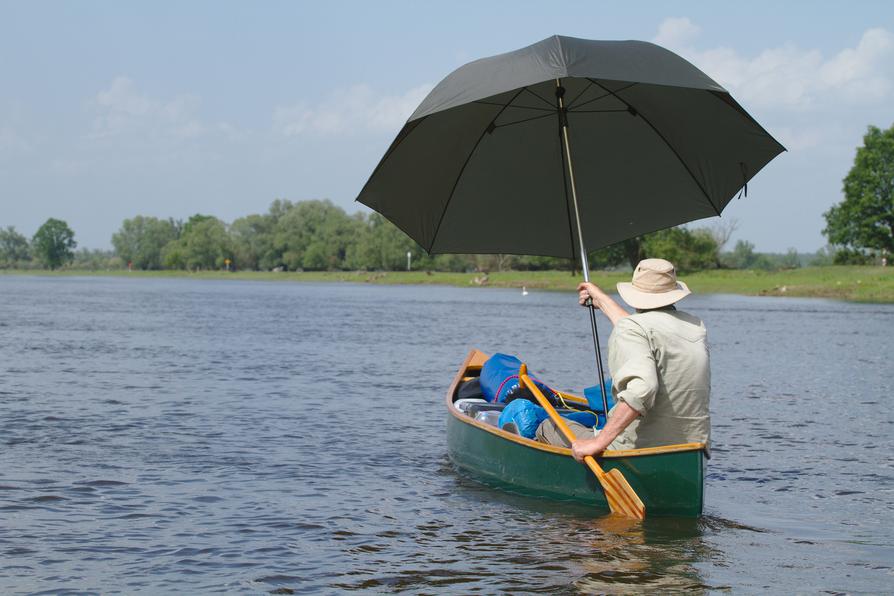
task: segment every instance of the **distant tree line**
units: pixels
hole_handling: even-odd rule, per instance
[[[292,201],[274,200],[266,214],[252,214],[228,224],[213,216],[196,214],[185,222],[138,215],[125,221],[111,239],[115,251],[75,250],[74,233],[64,221],[49,218],[29,241],[12,227],[0,228],[0,268],[65,267],[96,270],[128,267],[141,270],[177,269],[188,270],[236,269],[249,270],[404,270],[408,252],[414,269],[446,271],[550,270],[572,269],[574,264],[567,258],[500,255],[430,255],[378,213],[350,215],[327,200]],[[843,182],[844,200],[824,213],[829,246],[813,255],[798,254],[793,248],[784,254],[756,253],[752,243],[740,239],[730,251],[724,249],[736,228],[734,220],[708,228],[676,227],[637,237],[594,252],[590,257],[592,268],[632,267],[643,257],[661,257],[672,261],[683,272],[717,268],[754,269],[781,269],[809,265],[885,263],[894,250],[894,126],[886,130],[870,126],[856,155],[853,166]]]
[[[132,268],[145,270],[162,269],[203,270],[222,269],[304,271],[363,270],[373,271],[402,270],[407,267],[407,253],[414,269],[439,271],[572,270],[571,259],[509,255],[430,255],[395,226],[377,213],[351,215],[327,200],[290,201],[276,199],[265,214],[252,214],[228,224],[210,215],[195,215],[185,222],[141,216],[125,220],[112,240],[116,255]],[[648,256],[661,256],[675,262],[681,271],[692,271],[725,266],[720,250],[724,240],[713,230],[678,227],[635,238],[592,253],[591,265],[599,269],[631,265]]]
[[[76,249],[75,235],[65,222],[50,218],[29,241],[12,227],[0,229],[0,268],[61,268],[101,270],[130,268],[136,270],[241,270],[320,271],[343,270],[389,271],[406,269],[408,252],[413,269],[437,271],[573,270],[571,259],[547,257],[502,255],[429,255],[399,229],[377,213],[351,215],[327,200],[290,201],[278,199],[272,203],[267,213],[247,215],[228,224],[214,216],[197,214],[184,221],[139,215],[125,220],[112,238],[113,251]],[[831,264],[838,254],[830,248],[813,255],[798,254],[793,249],[784,254],[756,253],[753,244],[740,239],[732,250],[723,251],[736,227],[734,220],[708,228],[677,227],[634,238],[591,253],[591,267],[605,269],[633,267],[641,258],[658,257],[670,259],[683,272],[720,268],[781,270],[809,264]]]

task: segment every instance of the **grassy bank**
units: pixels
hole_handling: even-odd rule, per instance
[[[818,297],[865,302],[894,303],[894,267],[835,266],[831,267],[812,267],[772,272],[748,270],[712,270],[681,276],[694,292],[781,296]],[[568,271],[519,271],[490,273],[485,280],[483,274],[410,271],[406,272],[261,272],[244,271],[236,272],[210,271],[202,272],[166,271],[146,272],[104,271],[100,272],[69,270],[53,272],[27,270],[23,271],[3,271],[8,274],[52,275],[57,276],[83,275],[152,278],[229,279],[272,281],[343,282],[389,284],[434,284],[464,287],[491,287],[570,291],[575,289],[580,276],[572,276]],[[629,280],[630,273],[595,272],[592,279],[604,287],[614,287],[616,282]]]

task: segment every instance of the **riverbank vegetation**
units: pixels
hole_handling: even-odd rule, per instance
[[[0,229],[0,269],[22,271],[55,270],[55,274],[92,274],[143,276],[188,276],[194,278],[315,281],[340,281],[387,284],[436,284],[572,291],[580,277],[570,259],[504,255],[429,255],[393,225],[376,213],[349,215],[329,201],[291,202],[277,199],[266,214],[248,215],[229,224],[209,215],[195,215],[185,222],[142,216],[127,219],[112,237],[113,251],[75,249],[74,234],[63,221],[49,220],[30,242],[12,228]],[[757,253],[751,243],[741,240],[730,250],[722,250],[735,230],[734,222],[707,228],[677,227],[634,239],[591,253],[595,278],[608,287],[629,278],[632,264],[645,257],[664,257],[677,264],[681,274],[697,292],[820,297],[873,302],[894,302],[894,268],[866,265],[883,258],[847,247],[827,248],[815,254],[799,254],[793,250],[782,254]]]
[[[266,213],[248,215],[229,224],[213,216],[197,214],[184,221],[139,215],[125,220],[111,239],[114,250],[75,250],[74,233],[63,220],[50,219],[30,241],[11,226],[0,230],[0,268],[29,269],[39,268],[97,270],[265,271],[287,272],[384,271],[414,270],[461,273],[491,273],[515,271],[572,271],[576,265],[567,258],[508,255],[430,255],[378,213],[351,215],[327,200],[294,201],[275,200]],[[857,250],[848,246],[830,247],[813,254],[798,253],[793,249],[781,254],[755,252],[753,244],[741,239],[729,250],[724,249],[736,228],[734,220],[708,227],[677,227],[634,238],[596,251],[589,256],[592,269],[629,270],[642,258],[659,257],[675,262],[680,272],[738,269],[770,271],[835,264],[879,264],[883,254]]]
[[[111,239],[113,251],[76,249],[77,243],[67,222],[51,218],[29,240],[12,227],[0,228],[0,269],[123,272],[188,272],[194,275],[215,276],[222,273],[259,279],[345,280],[384,283],[440,283],[563,289],[574,287],[578,265],[569,258],[503,255],[430,255],[395,226],[375,212],[349,214],[328,200],[292,201],[276,199],[265,214],[250,214],[229,224],[213,216],[197,214],[184,221],[139,215],[125,220]],[[783,254],[757,253],[753,244],[741,239],[730,249],[726,247],[737,228],[734,219],[708,227],[680,226],[637,237],[592,252],[590,266],[608,280],[625,278],[640,259],[652,257],[668,258],[700,291],[833,297],[853,300],[894,301],[887,261],[894,248],[894,127],[885,130],[870,126],[844,184],[844,201],[827,211],[824,233],[831,244],[814,254],[798,254],[793,248]]]
[[[33,274],[63,276],[93,275],[138,278],[186,278],[190,279],[313,282],[341,282],[371,284],[441,285],[463,287],[525,288],[529,291],[574,291],[581,278],[566,271],[505,271],[486,274],[473,272],[395,271],[384,272],[348,271],[305,272],[206,271],[158,270],[154,271],[100,270],[82,270],[66,268],[51,272],[36,270],[0,270],[0,274]],[[822,266],[772,271],[727,269],[695,272],[681,276],[696,293],[704,293],[825,298],[863,302],[894,303],[894,268],[865,266]],[[602,271],[594,271],[591,278],[605,288],[613,288],[617,282],[630,280],[630,271]]]

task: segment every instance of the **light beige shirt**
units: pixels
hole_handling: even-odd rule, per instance
[[[632,315],[619,320],[609,339],[609,364],[616,403],[622,401],[641,414],[610,445],[610,449],[629,449],[695,442],[709,443],[710,435],[709,401],[710,391],[709,351],[705,326],[699,318],[681,311],[671,310],[656,310]]]

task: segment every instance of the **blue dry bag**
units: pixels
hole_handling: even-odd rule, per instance
[[[491,402],[501,403],[512,400],[506,400],[510,395],[520,390],[518,374],[522,363],[517,357],[500,353],[492,355],[484,364],[479,377],[481,390],[487,400]],[[535,379],[534,382],[547,398],[553,400],[554,391]],[[526,387],[521,390],[527,393]],[[529,372],[533,380],[534,375]]]
[[[499,427],[503,428],[504,424],[511,422],[515,423],[519,435],[530,439],[534,438],[538,427],[546,413],[544,409],[527,400],[514,400],[505,407],[501,413],[498,423]]]
[[[527,400],[517,399],[508,404],[502,411],[497,425],[502,428],[504,424],[511,422],[515,423],[519,435],[531,439],[535,437],[538,426],[549,417],[545,409]],[[590,427],[596,425],[597,419],[595,413],[584,411],[561,413],[562,417]]]

